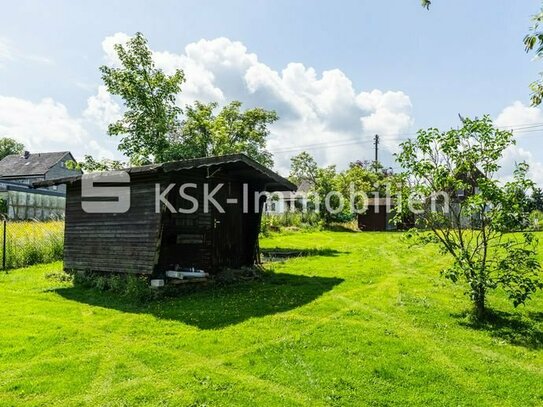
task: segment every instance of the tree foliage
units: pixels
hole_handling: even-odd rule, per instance
[[[107,159],[97,160],[90,155],[85,155],[83,161],[76,162],[74,161],[68,161],[66,166],[70,169],[78,169],[86,173],[96,172],[100,172],[113,170],[117,170],[125,168],[129,165],[120,161]]]
[[[289,180],[299,186],[304,180],[311,185],[310,190],[311,194],[310,199],[313,204],[318,206],[319,214],[325,224],[349,221],[361,210],[365,202],[361,202],[363,193],[370,197],[376,192],[382,197],[386,192],[386,184],[394,179],[391,172],[380,167],[376,170],[374,163],[358,161],[350,164],[348,169],[338,172],[335,166],[319,167],[315,159],[308,152],[303,152],[291,158],[291,168]],[[326,196],[328,196],[331,212],[327,210],[326,205]]]
[[[126,45],[116,44],[115,49],[122,67],[101,66],[102,78],[109,92],[122,98],[126,109],[121,119],[109,125],[108,133],[113,136],[122,136],[118,149],[127,156],[132,164],[142,164],[164,161],[164,156],[170,145],[170,137],[179,129],[179,117],[181,110],[176,104],[176,96],[180,91],[184,76],[182,70],[177,70],[171,75],[167,75],[161,70],[156,68],[146,40],[141,33],[136,33]]]
[[[23,154],[24,150],[24,145],[11,138],[7,137],[2,137],[4,138],[0,138],[0,160],[4,158],[9,155],[18,154],[18,155]]]
[[[169,76],[155,66],[152,53],[142,33],[136,33],[126,45],[116,44],[115,48],[121,67],[101,66],[102,78],[109,92],[122,98],[126,109],[121,119],[109,125],[108,133],[113,136],[122,136],[118,149],[129,158],[130,164],[137,165],[192,158],[239,153],[244,153],[266,166],[273,166],[272,154],[266,150],[266,141],[269,134],[268,126],[278,119],[276,112],[258,108],[241,111],[241,102],[234,101],[225,106],[216,114],[219,105],[214,102],[208,104],[197,102],[187,108],[183,119],[181,109],[176,103],[176,97],[180,93],[185,74],[179,69]],[[90,168],[95,168],[98,161],[87,160]]]
[[[530,192],[535,185],[527,177],[528,166],[522,163],[517,166],[513,180],[503,185],[496,178],[500,160],[506,148],[514,143],[512,132],[496,129],[490,118],[486,116],[479,120],[463,119],[462,127],[443,132],[433,128],[419,131],[416,139],[403,142],[397,160],[411,181],[413,196],[419,197],[414,203],[405,195],[401,197],[401,211],[407,211],[409,206],[418,212],[416,225],[424,231],[412,230],[410,236],[423,244],[437,244],[443,252],[452,256],[453,264],[442,273],[453,282],[464,281],[479,317],[484,316],[487,292],[500,286],[507,292],[514,306],[522,304],[538,289],[542,288],[543,284],[539,277],[540,267],[536,257],[536,238],[526,230],[529,225]]]
[[[264,165],[271,167],[273,163],[272,154],[266,150],[267,137],[270,135],[268,125],[276,121],[278,117],[274,111],[270,111],[260,108],[241,110],[242,102],[234,101],[223,107],[216,115],[218,104],[214,102],[207,104],[197,102],[192,106],[187,106],[185,110],[185,117],[166,154],[167,160],[174,160],[239,153],[244,153]]]
[[[537,14],[532,17],[533,25],[530,30],[530,31],[524,38],[524,43],[526,52],[534,51],[537,58],[541,58],[543,55],[543,31],[541,28],[541,24],[543,21],[543,9]],[[531,98],[532,106],[539,106],[543,100],[543,73],[539,73],[539,79],[530,84],[530,88],[532,92]]]

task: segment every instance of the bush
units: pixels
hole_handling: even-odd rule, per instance
[[[68,282],[73,282],[73,276],[63,271],[53,271],[45,274],[45,278],[49,280],[54,281],[61,283]]]
[[[102,274],[86,272],[85,273],[75,272],[73,275],[73,284],[76,286],[95,289],[104,292],[110,292],[131,300],[139,302],[145,302],[156,298],[159,292],[149,286],[149,281],[147,276],[118,274]]]
[[[270,232],[278,232],[284,229],[290,228],[291,229],[320,229],[322,226],[322,221],[320,218],[318,213],[310,212],[291,211],[278,214],[262,214],[261,233],[265,236],[269,235]]]

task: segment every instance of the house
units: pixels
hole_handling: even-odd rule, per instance
[[[9,155],[0,160],[0,180],[13,182],[30,185],[34,182],[79,175],[82,174],[80,170],[67,168],[67,161],[75,161],[71,153],[67,151],[60,152],[32,153],[25,151],[23,155]],[[65,185],[54,185],[49,188],[65,194]]]
[[[290,191],[280,191],[274,194],[265,204],[265,213],[276,215],[297,210],[301,210],[307,207],[308,199],[308,195],[311,189],[311,183],[307,180],[303,180],[294,192]]]
[[[63,184],[67,185],[67,196],[65,224],[64,268],[68,270],[107,273],[132,273],[162,278],[167,271],[186,268],[203,270],[212,273],[227,267],[235,268],[253,265],[257,255],[261,214],[266,197],[265,192],[294,191],[296,186],[243,154],[194,159],[131,168],[124,170],[129,176],[130,207],[125,213],[89,213],[82,209],[87,199],[82,200],[82,176],[37,182],[35,186],[50,186]],[[213,197],[224,209],[223,213],[213,205],[205,205],[205,188],[209,191],[219,190]],[[181,197],[180,185],[191,185],[185,192],[195,200],[190,206],[188,199]],[[160,200],[161,196],[170,203],[170,207]],[[191,213],[185,213],[196,207]]]

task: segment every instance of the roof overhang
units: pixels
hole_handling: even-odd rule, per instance
[[[228,169],[228,172],[233,175],[237,174],[241,176],[261,180],[265,185],[265,190],[270,192],[279,191],[296,191],[297,186],[254,160],[243,154],[234,154],[222,156],[199,158],[148,165],[123,169],[127,173],[133,175],[143,175],[157,173],[169,173],[201,168],[210,168],[215,167]],[[81,175],[75,176],[35,182],[32,185],[37,188],[63,184],[71,184],[81,180]]]

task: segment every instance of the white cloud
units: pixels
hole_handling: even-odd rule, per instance
[[[259,107],[276,110],[281,119],[271,127],[269,149],[278,151],[275,158],[277,168],[284,172],[288,170],[290,157],[305,149],[308,144],[325,143],[325,148],[307,148],[322,165],[337,164],[341,167],[356,159],[369,159],[372,155],[371,139],[376,131],[382,135],[384,150],[393,151],[396,144],[392,139],[412,126],[410,98],[402,92],[374,90],[367,92],[357,90],[350,79],[338,68],[321,72],[300,63],[289,63],[281,70],[276,70],[262,62],[240,42],[221,37],[211,40],[201,40],[189,44],[178,52],[171,50],[152,52],[156,65],[168,73],[181,68],[187,77],[177,101],[182,106],[195,100],[216,101],[223,105],[233,100],[241,100],[246,108]],[[104,86],[99,86],[94,94],[88,98],[86,107],[79,117],[71,116],[64,105],[47,98],[37,103],[20,99],[3,97],[0,106],[0,131],[2,136],[10,135],[24,142],[31,150],[71,149],[77,155],[88,153],[109,157],[116,155],[115,140],[105,135],[106,126],[120,117],[123,108],[109,94]],[[117,43],[126,43],[130,37],[120,32],[104,39],[102,43],[105,63],[118,66],[119,62],[113,46]],[[347,139],[357,141],[346,146],[329,146]],[[0,42],[0,55],[10,55],[5,51]]]
[[[97,94],[88,98],[87,102],[87,106],[83,113],[84,118],[88,120],[95,125],[101,130],[103,131],[107,130],[109,124],[116,121],[121,118],[121,107],[115,102],[105,86],[102,85],[98,87]]]
[[[355,89],[351,80],[338,68],[318,73],[313,67],[307,67],[300,63],[290,63],[279,72],[262,62],[240,42],[221,37],[211,40],[203,39],[187,45],[182,52],[164,51],[154,51],[154,59],[157,66],[168,73],[181,68],[185,73],[186,81],[178,98],[180,105],[191,103],[195,100],[214,101],[224,104],[232,100],[241,100],[247,108],[257,106],[278,111],[280,119],[271,129],[269,149],[283,151],[275,155],[276,167],[284,172],[288,169],[290,156],[295,155],[308,144],[323,143],[329,144],[348,139],[360,140],[360,144],[310,149],[321,165],[335,164],[346,166],[349,161],[371,158],[371,139],[376,132],[381,135],[383,148],[393,153],[397,147],[396,136],[409,130],[413,123],[410,98],[402,92],[374,90],[370,92],[360,92]],[[118,42],[125,43],[130,37],[123,33],[116,33],[102,42],[107,62],[118,64],[113,45]],[[96,103],[92,110],[102,111],[112,109],[110,102],[97,97],[91,101]],[[108,108],[99,108],[100,103],[108,104]]]
[[[107,37],[102,41],[102,48],[104,52],[105,56],[105,60],[106,64],[118,66],[120,62],[114,47],[117,44],[125,45],[131,37],[123,32],[119,32]]]
[[[524,105],[521,101],[515,101],[513,104],[503,109],[503,110],[494,121],[494,125],[508,129],[510,128],[514,128],[543,123],[543,111],[538,108]]]
[[[517,100],[513,104],[505,108],[495,119],[494,124],[505,129],[513,129],[513,133],[516,137],[517,145],[510,146],[504,153],[501,163],[500,178],[505,181],[511,179],[516,164],[522,162],[528,163],[530,167],[529,175],[531,179],[541,186],[543,186],[543,164],[538,160],[534,154],[535,151],[541,151],[541,147],[537,142],[537,138],[530,140],[529,135],[534,135],[533,131],[537,129],[529,127],[543,123],[543,111],[539,108],[527,106]],[[519,144],[522,143],[522,148]]]
[[[361,122],[366,133],[379,134],[382,144],[389,150],[393,152],[397,152],[399,147],[398,136],[404,131],[410,128],[414,122],[411,116],[411,109],[412,107],[410,99],[406,94],[400,91],[394,92],[390,91],[384,93],[378,89],[371,92],[363,92],[358,95],[357,102],[360,108],[370,114],[361,118]]]
[[[92,139],[80,120],[71,116],[65,106],[49,98],[44,99],[36,103],[19,98],[0,96],[0,137],[11,137],[23,143],[28,150],[38,152],[71,150],[76,157],[81,157],[85,154],[91,154],[111,156],[110,152],[102,147],[97,141]]]

